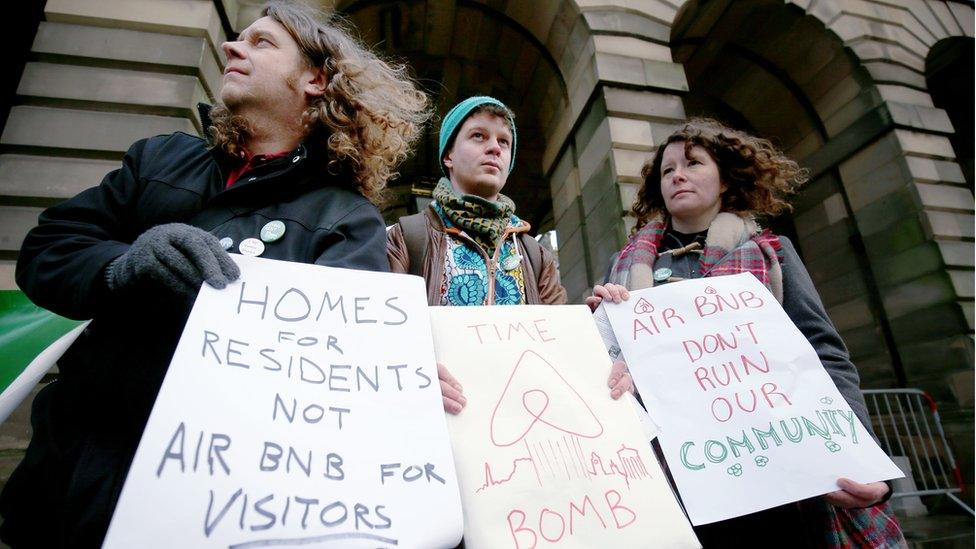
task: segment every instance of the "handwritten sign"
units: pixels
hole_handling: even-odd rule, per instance
[[[838,490],[836,480],[842,476],[866,483],[903,476],[872,438],[835,387],[813,348],[773,297],[750,273],[681,282],[634,292],[627,302],[605,308],[647,408],[661,428],[659,440],[691,521],[698,526]]]
[[[465,512],[465,546],[469,548],[616,547],[643,547],[651,540],[661,547],[700,547],[658,465],[630,401],[610,399],[607,381],[611,367],[587,308],[583,306],[438,307],[430,310],[437,357],[463,385],[467,403],[462,413],[448,418]]]
[[[461,538],[462,513],[434,359],[423,283],[419,277],[374,273],[235,256],[243,275],[225,290],[203,287],[188,320],[137,451],[106,539],[105,547],[252,547],[329,544],[344,547],[454,547]]]

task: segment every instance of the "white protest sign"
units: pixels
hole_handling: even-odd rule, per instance
[[[611,365],[586,306],[508,306],[504,307],[439,307],[430,309],[437,357],[462,384],[467,402],[461,413],[448,418],[465,515],[465,546],[471,549],[487,548],[600,547],[640,547],[652,542],[659,547],[700,547],[655,458],[632,405],[627,399],[611,400],[607,383]]]
[[[882,451],[842,397],[811,346],[770,293],[751,273],[685,281],[630,293],[629,301],[605,306],[645,405],[662,429],[658,437],[692,523],[699,526],[838,490],[836,480],[843,476],[863,483],[900,477],[902,473]]]
[[[234,256],[242,271],[241,278],[222,291],[204,285],[190,315],[145,430],[108,531],[105,547],[259,547],[291,545],[350,547],[454,547],[462,533],[462,513],[433,354],[424,283],[420,278]]]

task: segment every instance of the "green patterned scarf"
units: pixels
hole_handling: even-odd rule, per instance
[[[505,230],[510,224],[515,208],[514,202],[506,196],[499,194],[497,201],[491,201],[472,195],[463,195],[457,192],[448,178],[441,178],[433,193],[433,197],[441,207],[446,216],[451,223],[462,230],[470,237],[491,257]]]

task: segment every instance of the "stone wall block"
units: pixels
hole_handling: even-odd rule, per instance
[[[14,290],[18,289],[15,279],[15,270],[16,262],[12,260],[0,260],[0,290]]]
[[[957,162],[926,158],[915,156],[906,156],[905,160],[910,173],[916,181],[924,183],[938,183],[942,182],[964,184],[966,183],[965,177],[960,166]]]
[[[648,83],[644,73],[644,60],[636,57],[623,56],[603,53],[595,54],[597,76],[600,81],[611,82],[642,86]]]
[[[797,249],[806,263],[812,260],[834,253],[837,248],[837,242],[846,242],[850,237],[852,233],[852,224],[848,222],[840,222],[826,227],[814,233],[806,234],[798,232],[799,243],[797,243]]]
[[[553,217],[557,218],[561,217],[566,210],[574,205],[576,200],[580,195],[580,186],[578,178],[578,170],[574,167],[566,177],[565,181],[558,191],[554,191],[552,195],[553,209]]]
[[[622,223],[618,217],[616,224],[609,226],[603,233],[588,238],[589,245],[587,250],[591,259],[591,269],[588,287],[603,282],[610,265],[610,260],[621,248],[623,244],[622,233]]]
[[[891,319],[910,314],[920,309],[942,303],[954,303],[957,295],[950,279],[946,274],[939,272],[916,278],[902,285],[887,288],[882,295],[885,309]]]
[[[882,99],[874,90],[861,88],[861,92],[849,101],[830,113],[823,122],[827,135],[835,137],[859,121],[870,111],[876,108],[882,103]],[[817,138],[817,143],[821,143],[821,136],[816,132],[810,133]]]
[[[913,187],[917,194],[921,206],[926,207],[959,210],[966,212],[972,212],[974,208],[974,199],[972,191],[968,188],[937,184],[915,183]]]
[[[857,299],[829,308],[828,313],[838,331],[845,331],[859,327],[875,325],[876,319],[871,310],[870,305],[866,299]]]
[[[910,189],[907,187],[898,191],[887,195],[863,208],[856,213],[856,221],[861,235],[866,239],[871,239],[874,235],[894,230],[895,227],[899,227],[904,219],[918,220],[919,211],[915,197]],[[881,245],[867,247],[867,253],[872,260],[883,260],[896,250]]]
[[[963,34],[963,30],[949,8],[950,2],[925,2],[939,20],[950,36],[955,36]]]
[[[0,158],[0,188],[6,196],[31,197],[43,197],[53,199],[67,199],[90,187],[97,185],[107,173],[119,167],[118,161],[11,154],[2,154]]]
[[[841,178],[845,185],[849,185],[860,182],[863,180],[870,181],[874,179],[874,175],[879,168],[887,164],[896,163],[904,156],[894,131],[889,133],[857,152],[838,166]]]
[[[612,155],[616,175],[619,180],[637,184],[642,183],[641,170],[643,165],[648,156],[647,152],[613,148]]]
[[[965,270],[952,269],[948,271],[952,284],[958,298],[972,300],[976,295],[974,292],[974,285],[976,281],[973,270],[969,269]]]
[[[86,0],[48,0],[45,6],[45,14],[48,21],[88,24],[116,28],[120,27],[191,36],[207,35],[213,44],[218,44],[223,40],[219,17],[212,3],[206,0],[169,0],[162,2],[151,0],[101,0],[97,2]]]
[[[74,110],[27,106],[19,106],[12,109],[0,141],[4,145],[15,145],[29,147],[49,147],[67,149],[95,151],[120,155],[135,141],[141,138],[178,131],[194,134],[196,128],[185,118]]]
[[[880,60],[899,63],[919,72],[925,72],[925,59],[899,44],[884,43],[871,38],[855,39],[855,40],[848,44],[860,60],[866,61],[873,60]]]
[[[886,288],[899,285],[929,273],[938,272],[942,270],[944,266],[938,247],[931,243],[927,243],[906,250],[880,257],[872,264],[876,282],[883,292]]]
[[[552,26],[563,3],[556,1],[547,2],[508,2],[505,8],[505,14],[517,21],[536,38],[539,42],[544,43],[549,35]]]
[[[680,97],[676,95],[649,91],[642,91],[611,87],[604,87],[607,112],[616,117],[638,117],[652,120],[652,128],[650,145],[655,145],[660,142],[657,137],[661,132],[654,132],[654,121],[662,121],[669,122],[665,131],[669,134],[681,124],[686,118],[684,107]]]
[[[845,181],[849,201],[856,214],[862,209],[892,193],[903,191],[911,180],[900,159],[895,159],[890,162],[876,168],[875,172],[861,180],[851,182]]]
[[[593,39],[596,52],[666,62],[672,62],[671,50],[666,46],[629,36],[595,35]]]
[[[895,102],[888,102],[887,106],[893,120],[897,124],[926,131],[944,133],[952,133],[954,130],[946,112],[938,108]]]
[[[594,214],[594,210],[608,194],[616,195],[617,192],[614,186],[613,170],[609,156],[598,166],[598,168],[588,180],[582,182],[581,193],[583,212],[587,224],[596,222],[590,217],[593,215],[600,215],[600,213]],[[616,209],[619,218],[620,207]]]
[[[142,31],[42,22],[31,50],[47,60],[60,61],[65,57],[72,59],[83,58],[94,62],[85,64],[111,65],[115,68],[129,64],[141,70],[158,70],[173,73],[199,76],[209,98],[218,92],[221,84],[223,62],[221,53],[213,49],[205,37],[171,35]]]
[[[923,156],[931,156],[949,159],[954,158],[954,152],[950,142],[947,137],[908,130],[899,129],[894,131],[903,152],[909,154],[917,154]]]
[[[174,35],[118,28],[108,28],[59,23],[45,21],[40,23],[32,48],[32,52],[54,56],[66,56],[178,67],[190,69],[198,67],[205,45],[205,39],[201,37]]]
[[[856,365],[860,365],[872,357],[883,356],[887,356],[888,351],[879,329],[874,325],[869,325],[839,332],[842,339],[848,347],[852,360]]]
[[[817,282],[817,288],[825,306],[834,306],[867,294],[868,290],[863,273],[859,270],[854,270],[831,279]]]
[[[936,244],[943,262],[946,267],[963,267],[974,268],[974,262],[973,243],[964,241],[937,241]]]
[[[600,168],[610,151],[611,147],[609,124],[605,119],[597,126],[595,133],[585,142],[577,142],[576,145],[580,151],[577,163],[579,170],[579,175],[581,186],[587,185],[593,173]],[[577,131],[578,135],[582,132]]]
[[[972,5],[965,5],[952,2],[946,2],[946,5],[952,13],[952,15],[966,37],[970,37],[974,36],[974,11]]]
[[[976,234],[974,234],[974,223],[976,219],[973,214],[965,214],[949,212],[933,211],[924,211],[921,218],[923,226],[930,238],[965,239],[973,239]]]
[[[578,45],[570,42],[570,37],[573,31],[574,27],[578,24],[585,27],[583,20],[579,15],[578,7],[568,2],[559,2],[561,9],[558,10],[549,31],[549,34],[543,42],[546,46],[549,52],[563,52]],[[556,61],[564,75],[569,67],[558,63],[561,58]]]
[[[934,107],[930,94],[924,91],[918,90],[900,85],[879,84],[874,87],[885,101],[904,103],[929,107]]]
[[[871,76],[874,82],[903,85],[924,89],[928,86],[924,74],[906,67],[885,61],[866,61],[861,64],[868,72]]]
[[[965,307],[960,307],[958,302],[948,300],[934,304],[923,303],[920,299],[917,304],[923,307],[912,310],[908,302],[908,314],[889,317],[891,327],[895,342],[900,348],[904,346],[931,340],[943,339],[948,336],[958,334],[965,329],[966,321],[964,313]],[[952,291],[946,282],[946,287],[934,289],[937,296],[948,295]],[[896,299],[910,301],[910,296],[899,295]]]
[[[618,181],[618,184],[620,196],[620,203],[625,213],[629,212],[632,209],[641,185],[636,183],[632,183],[624,181]]]
[[[645,81],[651,87],[682,92],[687,92],[689,89],[683,66],[675,63],[650,60],[643,60],[643,65]]]
[[[584,11],[583,15],[591,31],[597,34],[602,32],[618,34],[639,36],[648,40],[664,44],[668,43],[670,36],[670,25],[635,13],[611,8],[605,9],[595,8],[597,9]]]
[[[560,192],[570,177],[570,173],[576,170],[575,161],[575,149],[570,145],[563,153],[553,168],[549,177],[550,189],[551,193],[555,194]],[[578,177],[578,171],[576,176]]]
[[[11,206],[0,206],[0,251],[9,252],[15,252],[20,250],[24,238],[29,230],[36,226],[38,217],[43,210],[42,208]]]
[[[200,99],[198,89],[198,79],[193,76],[67,65],[34,62],[26,65],[17,93],[22,96],[85,101],[161,108],[173,112],[191,112],[195,100]]]
[[[859,269],[858,258],[854,250],[847,246],[838,246],[834,245],[829,251],[822,254],[805,256],[805,265],[812,279],[818,284],[822,281],[829,280],[834,278]]]
[[[615,148],[635,150],[636,151],[652,151],[654,145],[651,130],[651,125],[648,121],[614,117],[609,117],[608,119],[611,138],[612,143]]]

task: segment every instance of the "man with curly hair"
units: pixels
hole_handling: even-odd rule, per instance
[[[218,106],[211,112],[211,141],[180,133],[139,140],[126,152],[121,167],[107,175],[101,184],[45,211],[24,242],[17,266],[17,283],[35,303],[71,318],[94,320],[60,361],[60,378],[43,389],[34,402],[32,420],[34,434],[24,459],[9,481],[0,499],[3,541],[14,547],[96,547],[102,541],[129,466],[194,299],[203,282],[220,289],[240,275],[227,251],[283,260],[371,270],[389,270],[383,251],[385,225],[375,204],[388,179],[408,152],[428,116],[428,99],[405,75],[404,67],[386,64],[354,40],[337,24],[299,3],[269,3],[258,20],[222,48],[227,57]]]

